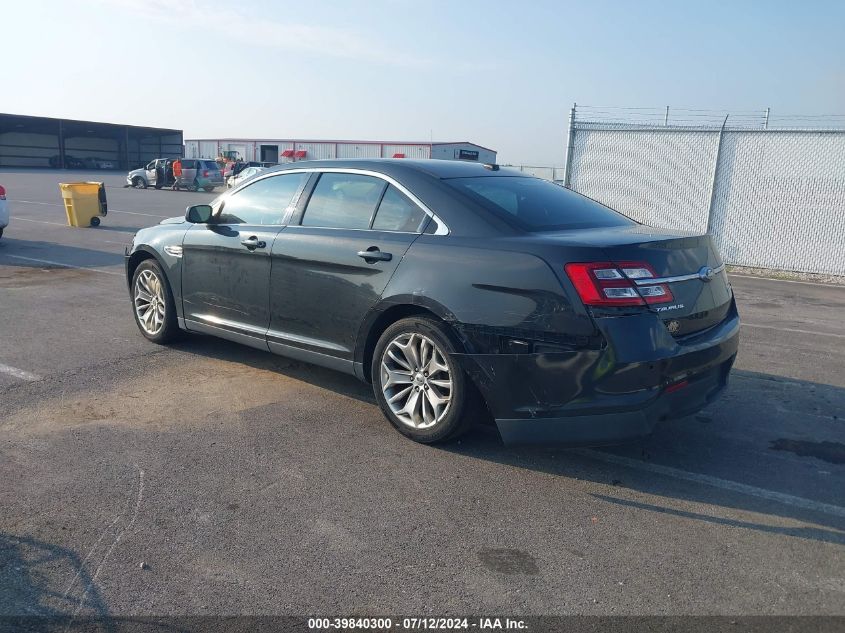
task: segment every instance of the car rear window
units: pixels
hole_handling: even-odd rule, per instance
[[[216,162],[214,161],[200,161],[202,170],[203,169],[209,169],[218,170],[219,168]]]
[[[593,200],[575,193],[559,185],[538,178],[505,176],[488,176],[484,177],[444,179],[445,183],[459,191],[494,213],[529,231],[542,231],[619,226],[634,224],[632,220]]]

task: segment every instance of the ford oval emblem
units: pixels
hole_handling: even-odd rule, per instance
[[[715,271],[709,266],[704,266],[698,271],[698,275],[699,279],[705,282],[711,281],[716,275]]]

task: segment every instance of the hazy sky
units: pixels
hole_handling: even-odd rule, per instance
[[[845,2],[734,2],[564,1],[386,0],[330,1],[106,0],[82,2],[0,0],[4,64],[0,82],[0,112],[51,116],[181,128],[187,137],[232,137],[403,140],[468,140],[499,150],[499,162],[545,165],[563,164],[568,110],[574,102],[605,106],[665,106],[742,110],[771,108],[775,114],[845,114]]]

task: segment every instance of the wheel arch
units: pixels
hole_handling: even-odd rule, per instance
[[[151,249],[140,246],[129,256],[126,268],[127,284],[131,287],[132,280],[137,267],[144,261],[150,259],[156,260],[164,273],[167,274],[167,266],[158,255]]]
[[[359,343],[356,347],[355,359],[356,371],[361,379],[370,382],[370,373],[373,354],[378,341],[384,331],[392,324],[404,318],[415,316],[426,316],[444,323],[453,335],[457,343],[467,350],[467,342],[457,329],[452,325],[455,321],[454,315],[443,306],[436,302],[417,296],[411,297],[398,297],[382,302],[372,309],[365,319],[360,329],[358,339]]]

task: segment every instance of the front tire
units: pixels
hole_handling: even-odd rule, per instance
[[[137,325],[143,336],[154,343],[164,344],[176,339],[179,333],[174,301],[169,283],[161,267],[156,260],[147,259],[138,266],[133,274],[132,289],[133,314]]]
[[[426,317],[410,317],[396,322],[387,328],[377,343],[372,360],[371,375],[375,396],[384,414],[398,431],[417,442],[432,443],[453,439],[461,435],[469,428],[473,417],[472,386],[463,371],[450,356],[458,350],[458,344],[446,326],[437,320]]]
[[[134,177],[132,183],[133,183],[133,187],[137,189],[145,189],[147,188],[147,184],[145,180],[143,178],[139,177]]]

